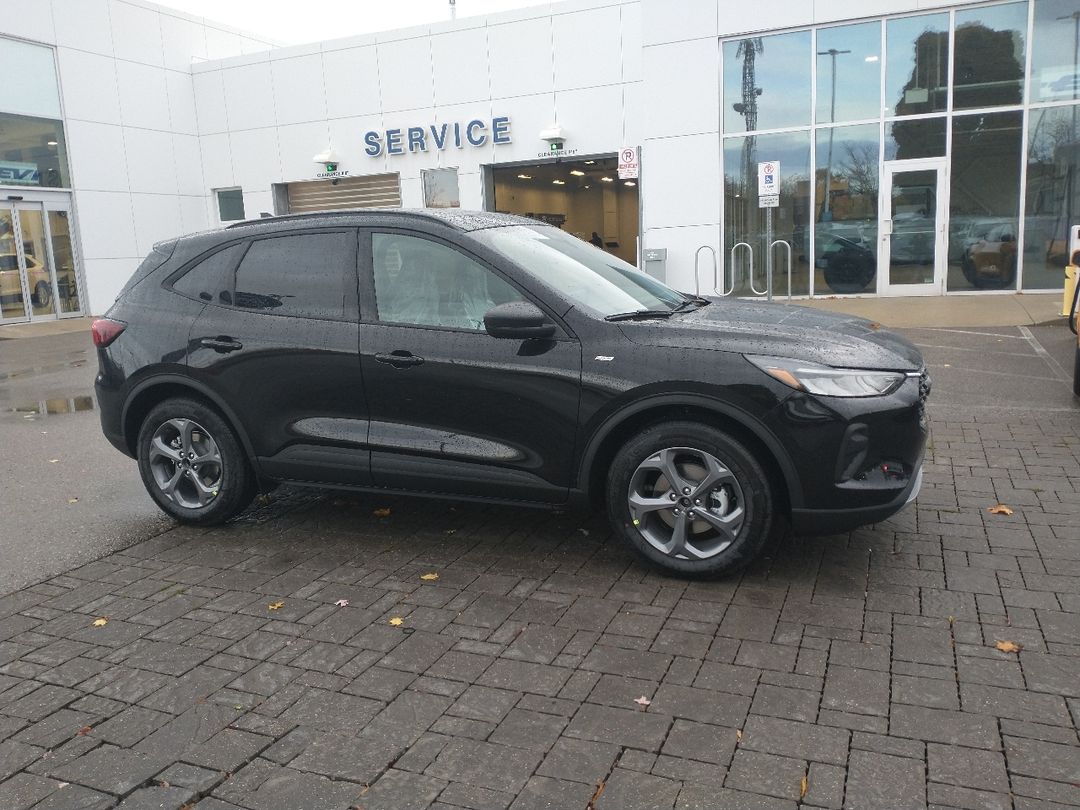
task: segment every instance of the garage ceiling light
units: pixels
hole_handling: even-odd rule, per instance
[[[586,164],[589,165],[594,165],[596,161],[594,160],[588,160],[583,162]]]
[[[600,177],[600,181],[609,183],[614,182],[613,178],[604,176],[606,177]]]
[[[558,185],[564,185],[565,181],[557,179],[556,179],[552,181],[552,183]]]
[[[580,170],[574,169],[570,171],[570,174],[576,176],[585,176],[585,172]]]
[[[626,181],[625,181],[624,185],[629,187],[633,187],[636,186],[636,182],[630,180]]]
[[[531,177],[533,176],[526,174],[520,174],[516,176],[520,179],[528,180],[533,178]]]

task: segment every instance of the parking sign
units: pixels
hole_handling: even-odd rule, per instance
[[[758,163],[758,197],[779,195],[780,173],[780,163],[777,161],[769,161]]]
[[[625,147],[620,150],[618,164],[618,175],[620,179],[637,179],[639,175],[639,166],[637,153],[637,149],[633,147]]]

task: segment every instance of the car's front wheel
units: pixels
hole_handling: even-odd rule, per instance
[[[668,422],[650,427],[623,446],[614,457],[607,480],[607,512],[613,527],[643,558],[681,575],[708,577],[734,572],[751,562],[763,548],[773,526],[776,497],[766,471],[744,445],[721,430],[696,422]]]
[[[147,491],[162,510],[177,520],[190,524],[209,525],[221,523],[243,510],[252,501],[257,489],[257,481],[235,432],[214,409],[196,399],[174,398],[161,402],[150,411],[143,421],[137,441],[139,470]]]

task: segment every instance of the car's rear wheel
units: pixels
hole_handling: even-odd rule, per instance
[[[163,401],[152,409],[143,420],[137,442],[139,470],[147,491],[163,511],[181,522],[204,525],[221,523],[243,510],[251,501],[257,491],[257,481],[235,432],[214,409],[196,399],[174,398]]]
[[[653,426],[626,443],[614,457],[608,476],[607,511],[613,528],[645,559],[678,574],[702,577],[717,576],[739,570],[754,559],[765,544],[773,524],[776,498],[766,471],[743,444],[721,430],[696,422],[671,422]]]
[[[51,286],[46,281],[40,281],[35,285],[32,297],[33,306],[41,308],[48,307],[51,302],[52,296]]]

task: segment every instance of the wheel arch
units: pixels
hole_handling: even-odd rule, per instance
[[[218,411],[238,437],[251,465],[258,471],[258,462],[248,436],[236,414],[223,400],[204,384],[183,376],[170,374],[157,376],[143,381],[136,385],[127,397],[122,411],[121,422],[124,440],[133,457],[137,456],[136,444],[140,426],[145,417],[158,403],[173,397],[187,397],[199,400]]]
[[[588,500],[595,503],[604,491],[604,474],[618,449],[633,435],[651,425],[667,421],[686,419],[698,420],[730,433],[757,455],[777,486],[779,498],[786,508],[802,506],[801,486],[794,466],[779,441],[767,428],[745,412],[705,396],[672,394],[649,397],[630,404],[609,417],[597,428],[589,439],[581,458],[578,481]]]

